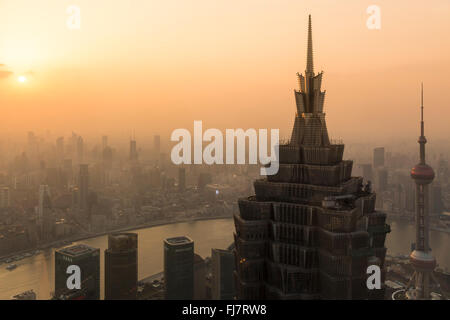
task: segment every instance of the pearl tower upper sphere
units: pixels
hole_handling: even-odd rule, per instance
[[[435,176],[434,170],[428,165],[426,164],[418,164],[412,168],[411,171],[411,176],[416,182],[416,183],[425,185],[426,184],[430,184],[433,180]]]

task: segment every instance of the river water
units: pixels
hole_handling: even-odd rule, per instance
[[[217,219],[165,225],[133,231],[138,233],[138,264],[139,280],[163,270],[163,239],[174,236],[187,235],[195,241],[195,252],[203,257],[210,256],[212,248],[226,248],[232,243],[234,226],[232,219]],[[5,270],[6,264],[0,265],[0,299],[9,299],[14,295],[32,289],[37,293],[39,299],[48,299],[53,288],[54,276],[54,249],[49,249],[35,256],[15,262],[18,266],[14,271]],[[388,236],[386,245],[390,254],[409,254],[411,245],[414,240],[415,231],[413,224],[406,222],[390,221],[392,231]],[[450,234],[431,230],[431,246],[440,266],[450,268],[450,255],[448,250],[450,242]],[[82,243],[101,249],[101,293],[103,297],[104,251],[107,247],[107,235],[80,241],[77,243]]]

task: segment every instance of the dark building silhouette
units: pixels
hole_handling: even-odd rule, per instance
[[[194,242],[189,237],[183,236],[179,237],[169,238],[164,240],[164,275],[166,290],[166,299],[171,300],[192,300],[194,296]]]
[[[40,241],[45,241],[51,239],[52,233],[51,224],[52,226],[52,221],[50,217],[51,216],[52,206],[51,200],[50,189],[48,185],[40,185],[39,188],[38,200],[37,213],[37,218],[36,220],[38,229],[39,237]]]
[[[211,262],[212,275],[211,294],[211,298],[214,300],[233,300],[235,295],[235,289],[233,277],[234,269],[234,255],[232,251],[226,250],[216,249],[212,249]]]
[[[55,290],[54,295],[56,299],[75,299],[98,300],[100,299],[100,251],[98,248],[94,248],[81,244],[61,249],[55,251]],[[71,275],[67,273],[67,268],[72,265],[80,266],[81,276],[81,289],[68,289],[67,284],[67,279]]]
[[[322,73],[315,74],[313,68],[311,16],[309,20],[307,66],[305,75],[298,74],[300,90],[295,92],[297,111],[290,141],[279,146],[279,173],[254,181],[255,196],[239,199],[239,213],[234,215],[235,227],[236,290],[238,299],[349,299],[384,298],[384,287],[379,290],[369,290],[366,284],[368,264],[376,264],[383,268],[386,251],[384,244],[389,227],[385,224],[386,214],[375,211],[376,195],[371,192],[370,184],[362,187],[362,178],[351,176],[353,161],[342,160],[345,145],[332,143],[329,139],[323,109],[325,92],[321,91]]]
[[[131,300],[136,299],[137,290],[138,272],[137,234],[133,233],[120,233],[116,234],[108,235],[108,249],[105,250],[105,300]]]
[[[379,148],[375,148],[373,152],[373,166],[374,168],[383,167],[385,162],[385,151],[384,147],[377,147]]]

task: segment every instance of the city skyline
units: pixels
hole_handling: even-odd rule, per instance
[[[450,1],[436,0],[434,7],[419,0],[337,3],[333,1],[268,1],[246,0],[240,3],[200,0],[191,3],[175,0],[59,1],[0,0],[0,300],[184,300],[182,314],[239,315],[236,305],[254,307],[238,300],[261,300],[256,309],[274,317],[271,300],[361,300],[448,299],[450,295],[450,151],[449,102],[450,47],[445,30],[450,30]],[[205,308],[193,300],[230,300],[222,311],[212,302]]]

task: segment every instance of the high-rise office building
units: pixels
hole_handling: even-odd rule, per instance
[[[138,159],[138,155],[137,150],[136,140],[132,139],[131,141],[130,139],[130,152],[129,157],[131,161],[136,161]]]
[[[211,292],[211,298],[214,300],[230,300],[234,299],[235,293],[235,289],[233,277],[233,274],[235,270],[235,261],[233,252],[228,250],[212,249],[211,260],[212,277]]]
[[[131,300],[136,298],[138,277],[138,252],[137,247],[138,243],[137,234],[133,233],[120,233],[116,234],[112,234],[108,236],[108,249],[105,250],[105,300]]]
[[[276,174],[254,181],[255,196],[239,199],[239,213],[234,215],[235,225],[236,290],[238,299],[351,299],[384,298],[384,289],[369,290],[366,284],[368,264],[376,264],[383,270],[386,249],[384,243],[389,227],[385,224],[386,214],[374,211],[376,197],[368,183],[363,189],[362,177],[351,177],[353,161],[343,160],[344,145],[330,142],[323,111],[325,92],[321,91],[322,73],[315,74],[313,67],[311,16],[309,22],[306,75],[298,75],[300,90],[295,92],[297,111],[290,141],[279,145],[279,170]]]
[[[78,207],[82,210],[86,212],[87,212],[88,208],[89,183],[89,176],[88,165],[86,164],[80,164],[79,171],[78,185],[78,189],[79,195],[78,194],[79,203]]]
[[[79,244],[61,249],[55,251],[55,287],[54,296],[58,299],[75,299],[98,300],[100,299],[100,250],[97,248],[93,248],[83,244]],[[78,266],[80,269],[80,289],[69,289],[67,285],[67,281],[71,274],[67,272],[68,267],[72,265]]]
[[[164,239],[164,275],[166,290],[166,299],[171,300],[192,300],[194,296],[194,241],[185,236]]]
[[[10,206],[10,191],[9,187],[0,187],[0,208],[5,208]]]
[[[385,164],[385,151],[384,147],[377,147],[379,148],[375,148],[373,152],[373,166],[374,168],[383,167]]]

